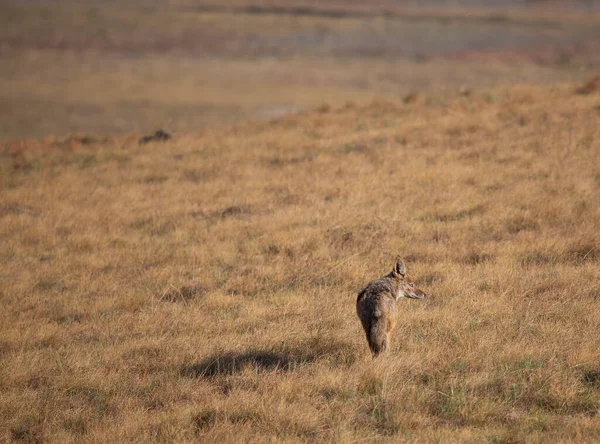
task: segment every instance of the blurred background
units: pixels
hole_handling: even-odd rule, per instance
[[[100,136],[109,134],[146,133],[160,127],[170,131],[198,131],[202,128],[247,120],[266,119],[325,105],[335,107],[350,102],[359,104],[381,98],[401,103],[413,100],[442,100],[445,95],[470,92],[518,83],[534,84],[588,79],[600,65],[600,0],[543,1],[525,0],[324,1],[248,0],[216,1],[168,0],[0,0],[0,140],[27,138],[62,137],[73,133]]]

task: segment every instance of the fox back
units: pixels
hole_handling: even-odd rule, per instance
[[[406,267],[402,258],[397,258],[396,264],[390,273],[369,283],[359,292],[356,305],[357,314],[365,332],[370,349],[374,357],[389,349],[390,333],[397,323],[397,308],[396,303],[400,298],[421,299],[427,295],[422,290],[416,287],[414,281],[406,272]]]

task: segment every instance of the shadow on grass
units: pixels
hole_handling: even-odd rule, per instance
[[[288,371],[303,363],[311,362],[311,360],[299,358],[288,354],[265,351],[254,350],[243,353],[226,353],[219,355],[215,355],[208,357],[200,362],[195,364],[187,364],[182,366],[181,373],[184,376],[198,378],[208,378],[219,375],[231,375],[240,372],[245,368],[250,367],[256,370],[275,370]]]
[[[285,372],[294,370],[300,366],[318,361],[322,361],[334,366],[347,366],[356,361],[360,352],[353,344],[341,341],[327,341],[323,339],[313,339],[297,346],[296,348],[279,351],[265,350],[251,350],[239,353],[229,352],[209,356],[198,363],[186,364],[182,365],[180,372],[182,376],[194,378],[210,378],[218,376],[230,375],[242,372],[245,368],[250,368],[256,371],[280,371]]]
[[[584,372],[583,371],[582,378],[583,382],[587,385],[593,387],[600,387],[600,370],[596,369],[592,369]]]

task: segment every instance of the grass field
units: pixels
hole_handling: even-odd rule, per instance
[[[280,0],[265,1],[257,11],[241,0],[228,8],[192,8],[188,2],[172,0],[167,10],[106,2],[98,9],[90,2],[1,2],[0,13],[0,196],[0,439],[31,442],[600,442],[600,80],[593,78],[599,64],[593,45],[599,38],[595,13],[510,12],[377,9],[375,16],[356,1],[339,17],[335,1],[295,13],[282,12]],[[373,361],[355,310],[356,293],[368,282],[389,272],[398,253],[428,298],[420,301],[401,300],[390,354]],[[162,125],[174,134],[172,141],[138,144],[139,136]],[[419,52],[400,54],[395,42],[430,32]]]
[[[385,102],[318,110],[263,123],[243,124],[140,146],[134,138],[76,139],[5,144],[2,153],[0,216],[2,301],[0,426],[4,436],[27,440],[74,441],[137,440],[316,441],[391,440],[524,442],[600,440],[600,336],[599,234],[600,158],[598,126],[600,99],[597,93],[578,95],[571,84],[548,87],[513,87],[439,102],[426,97],[400,107]],[[400,302],[401,317],[390,356],[372,362],[354,307],[356,292],[368,281],[388,272],[396,253],[404,255],[416,280],[431,296],[423,301]]]

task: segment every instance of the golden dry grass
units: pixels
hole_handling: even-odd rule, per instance
[[[136,137],[32,141],[4,144],[0,160],[0,435],[5,439],[58,442],[159,441],[287,441],[332,442],[378,441],[509,442],[591,441],[600,440],[600,238],[600,135],[598,131],[600,95],[575,93],[576,84],[545,87],[519,86],[446,99],[420,95],[406,106],[376,101],[368,106],[327,107],[273,121],[178,135],[173,141],[139,146]],[[387,272],[396,254],[405,255],[410,271],[430,297],[422,302],[401,301],[401,314],[388,357],[372,361],[354,308],[356,292],[367,282]]]

